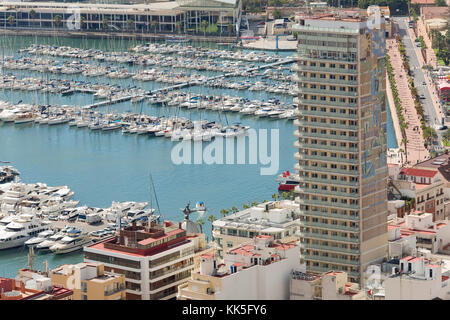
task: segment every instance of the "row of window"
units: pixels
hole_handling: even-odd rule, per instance
[[[332,181],[351,182],[358,182],[358,178],[357,177],[353,177],[339,176],[339,177],[335,175],[320,174],[320,175],[317,173],[311,173],[310,176],[311,178],[318,179],[330,180],[330,183],[332,183]],[[308,174],[305,174],[306,177],[309,177]]]

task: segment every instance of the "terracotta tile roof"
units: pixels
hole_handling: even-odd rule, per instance
[[[431,178],[435,176],[437,173],[437,171],[433,170],[420,169],[412,168],[402,168],[401,172],[400,173],[401,175],[416,176]]]

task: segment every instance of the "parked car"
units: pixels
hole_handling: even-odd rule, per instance
[[[420,94],[419,98],[421,99],[425,99],[425,95],[424,94]]]

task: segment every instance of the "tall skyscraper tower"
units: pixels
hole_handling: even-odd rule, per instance
[[[308,271],[318,273],[331,270],[346,271],[352,281],[363,283],[365,269],[370,264],[380,262],[387,254],[387,185],[386,142],[385,49],[385,29],[384,18],[377,15],[368,16],[363,12],[346,12],[342,11],[325,15],[302,17],[294,28],[298,38],[298,63],[297,68],[298,96],[294,101],[298,103],[299,117],[294,123],[299,127],[294,133],[298,138],[294,146],[299,149],[294,158],[299,161],[295,166],[300,176],[300,184],[296,189],[301,215],[301,249]]]

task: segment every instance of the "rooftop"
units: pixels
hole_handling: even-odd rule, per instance
[[[435,170],[420,169],[412,168],[402,168],[400,172],[401,175],[416,176],[430,178],[434,177],[437,173],[437,171]]]

